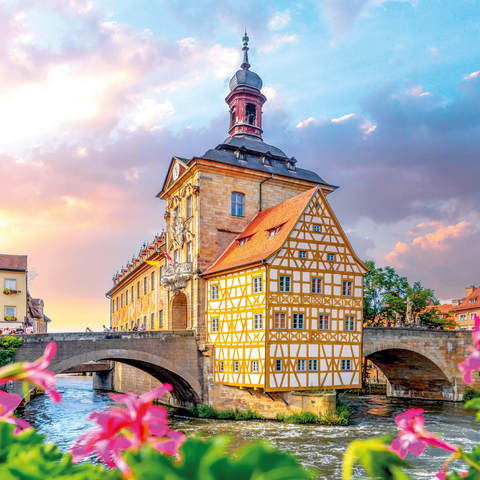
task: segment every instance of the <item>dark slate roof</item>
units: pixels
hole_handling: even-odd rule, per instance
[[[232,92],[237,86],[249,86],[261,90],[263,83],[261,78],[255,73],[247,69],[241,69],[236,72],[232,78],[229,83],[229,87]]]
[[[264,143],[261,139],[247,135],[237,135],[228,138],[214,149],[207,150],[201,158],[229,165],[260,171],[311,182],[337,188],[330,185],[314,172],[305,169],[297,168],[294,170],[289,170],[285,162],[288,158],[283,151],[276,147]],[[245,148],[246,160],[239,160],[234,153],[241,147]],[[261,157],[268,152],[271,154],[271,166],[266,165],[262,162]]]

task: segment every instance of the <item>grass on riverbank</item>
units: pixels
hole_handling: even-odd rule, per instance
[[[480,397],[480,391],[473,388],[467,388],[465,392],[463,398],[464,403],[474,398]]]
[[[312,424],[336,426],[348,426],[352,412],[352,408],[347,404],[341,400],[337,400],[336,412],[329,412],[324,415],[317,415],[311,412],[302,411],[301,413],[283,414],[277,414],[274,419],[268,419],[262,415],[249,409],[245,410],[236,409],[218,410],[213,407],[206,405],[199,407],[190,407],[189,412],[194,416],[198,418],[245,421],[246,420],[270,420],[298,424]]]

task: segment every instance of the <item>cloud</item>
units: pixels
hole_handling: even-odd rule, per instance
[[[272,30],[277,30],[281,29],[285,27],[291,22],[290,10],[288,9],[283,12],[276,12],[274,16],[270,18],[267,24],[268,28]]]
[[[265,43],[259,50],[263,52],[270,53],[276,51],[280,47],[285,44],[292,43],[296,43],[299,39],[297,35],[293,34],[292,35],[286,34],[281,35],[273,35],[268,43]]]
[[[354,25],[359,18],[367,15],[370,9],[377,7],[391,0],[317,0],[319,6],[332,34],[337,38],[343,37]],[[418,2],[415,0],[392,0],[394,1],[410,3],[414,5]]]

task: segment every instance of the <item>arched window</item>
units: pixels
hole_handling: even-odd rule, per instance
[[[231,214],[234,216],[244,216],[244,208],[245,198],[244,194],[236,192],[232,192],[231,201]]]
[[[256,117],[256,106],[253,104],[248,103],[247,105],[246,103],[246,122],[250,125],[255,125]]]

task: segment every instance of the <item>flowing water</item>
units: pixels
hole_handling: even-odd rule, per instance
[[[249,421],[245,422],[195,419],[174,417],[170,419],[171,428],[188,434],[193,432],[206,437],[218,434],[230,434],[236,447],[255,439],[267,440],[278,448],[294,454],[304,466],[316,467],[319,471],[317,479],[341,479],[342,457],[349,443],[357,438],[368,438],[375,435],[396,434],[397,430],[394,421],[395,416],[412,407],[425,409],[426,429],[435,433],[442,433],[445,440],[469,450],[480,442],[480,426],[475,421],[473,412],[466,412],[461,404],[393,399],[378,396],[352,397],[343,397],[354,409],[351,426],[345,427],[335,427],[285,424],[274,422]],[[86,418],[91,411],[107,409],[113,403],[107,393],[92,391],[92,377],[58,377],[57,384],[64,400],[59,404],[53,404],[47,396],[37,396],[25,408],[24,417],[42,434],[47,435],[47,440],[57,443],[64,452],[78,436],[89,427]],[[450,454],[428,447],[423,456],[417,457],[410,454],[407,458],[415,468],[409,474],[418,479],[431,479]]]

